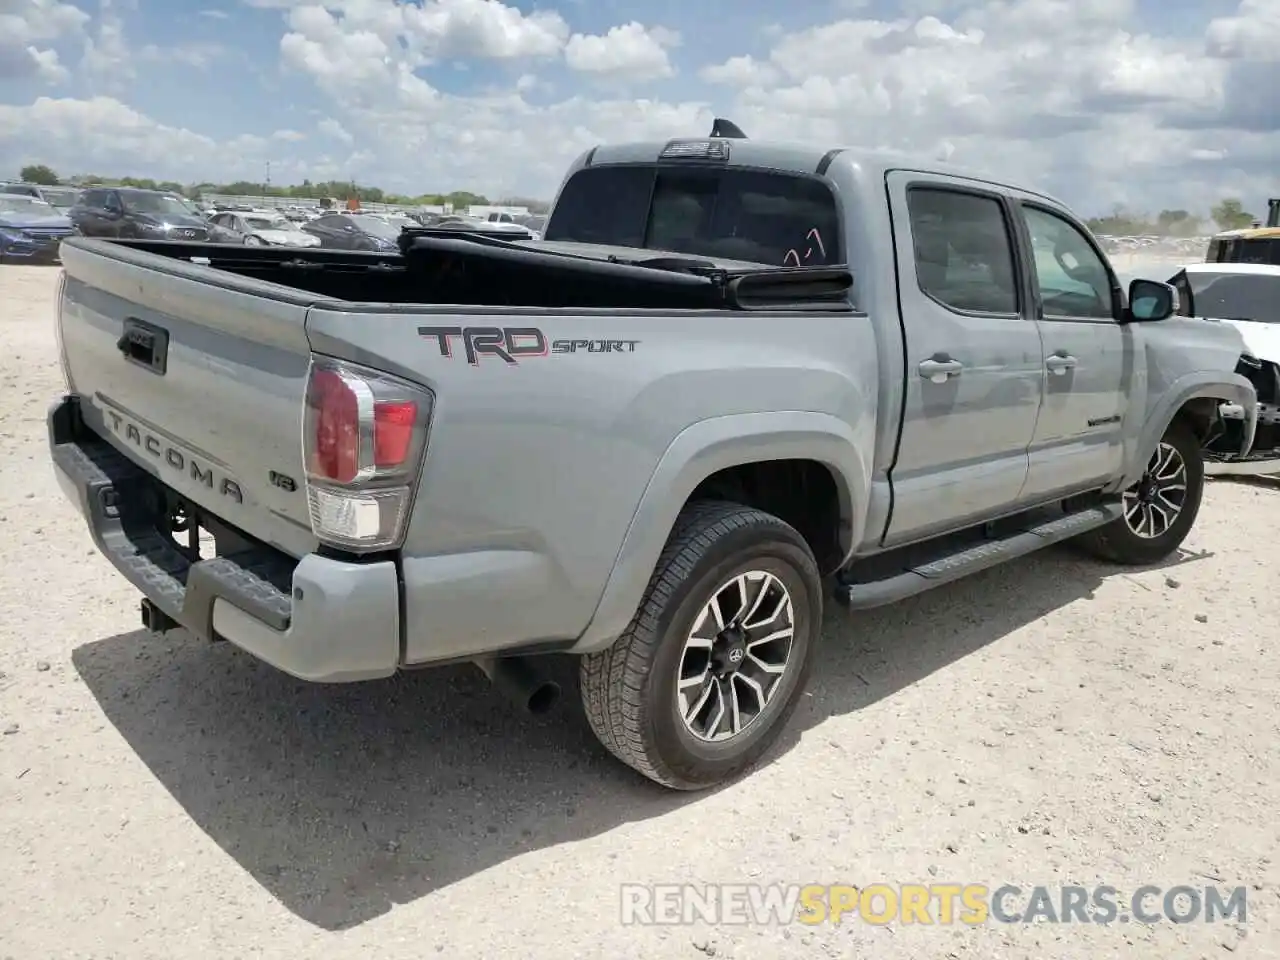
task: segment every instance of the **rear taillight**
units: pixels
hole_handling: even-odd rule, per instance
[[[308,378],[303,429],[303,447],[311,525],[316,536],[327,544],[358,552],[391,549],[401,544],[414,489],[421,469],[433,407],[433,396],[427,389],[392,376],[342,361],[318,357],[312,359]]]

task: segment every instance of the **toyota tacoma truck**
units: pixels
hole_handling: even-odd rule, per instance
[[[1142,279],[1125,288],[1082,221],[1053,197],[976,173],[843,149],[757,141],[734,135],[600,146],[579,157],[562,182],[541,244],[406,229],[395,252],[227,247],[194,241],[68,239],[56,327],[67,392],[48,413],[49,448],[60,484],[85,517],[96,546],[140,592],[143,625],[231,643],[291,675],[315,682],[358,681],[437,664],[472,662],[531,710],[554,700],[540,654],[575,654],[586,717],[608,751],[670,789],[704,789],[748,769],[779,735],[813,667],[827,597],[857,611],[891,603],[1068,538],[1116,563],[1152,564],[1173,553],[1194,524],[1204,484],[1200,448],[1227,404],[1244,411],[1246,449],[1257,417],[1254,387],[1235,371],[1244,347],[1236,328],[1178,316],[1174,288]]]

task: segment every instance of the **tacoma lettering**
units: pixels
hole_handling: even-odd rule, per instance
[[[215,476],[214,469],[203,465],[193,457],[154,434],[124,420],[122,416],[112,411],[106,411],[115,434],[170,469],[187,476],[190,480],[238,503],[244,503],[243,494],[237,482],[225,476]]]

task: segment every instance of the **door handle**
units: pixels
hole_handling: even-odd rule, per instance
[[[931,358],[920,363],[918,367],[920,376],[938,384],[944,383],[950,378],[961,374],[963,367],[962,362],[952,359]]]
[[[1059,353],[1047,357],[1045,362],[1046,366],[1050,373],[1059,375],[1064,374],[1069,370],[1075,368],[1078,364],[1077,358],[1069,355]]]

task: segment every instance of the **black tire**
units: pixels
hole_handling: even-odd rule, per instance
[[[690,504],[681,514],[664,549],[635,616],[619,639],[607,650],[581,658],[580,685],[585,711],[592,730],[612,754],[650,779],[675,790],[702,790],[730,779],[754,764],[779,736],[807,682],[822,624],[822,582],[812,551],[796,530],[773,515],[733,503],[706,501]],[[725,585],[749,570],[771,573],[790,595],[793,633],[784,671],[766,705],[727,742],[700,741],[686,726],[677,705],[676,691],[687,639],[701,610]]]
[[[1149,481],[1154,463],[1164,444],[1172,447],[1181,458],[1185,468],[1185,491],[1178,514],[1162,533],[1156,536],[1143,536],[1136,532],[1126,515],[1077,539],[1079,547],[1098,558],[1124,565],[1150,565],[1158,563],[1170,556],[1180,547],[1194,525],[1202,499],[1204,483],[1204,466],[1200,443],[1186,426],[1175,420],[1166,431],[1150,461],[1142,482],[1126,492],[1126,497]]]

